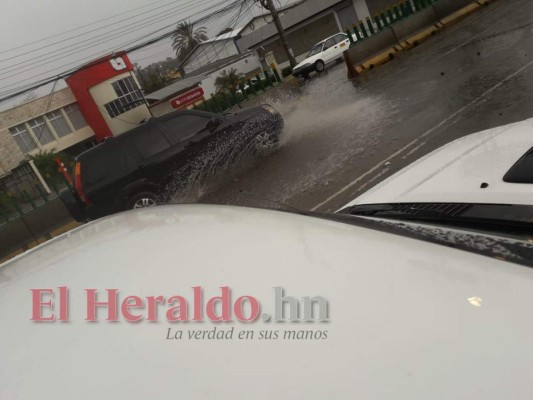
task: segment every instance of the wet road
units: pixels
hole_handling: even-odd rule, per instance
[[[279,208],[281,203],[304,210],[334,211],[361,193],[411,162],[446,143],[469,133],[533,117],[533,0],[500,0],[408,52],[401,53],[395,60],[361,76],[352,83],[346,78],[346,70],[343,64],[331,67],[328,73],[311,81],[302,88],[300,95],[291,95],[270,102],[284,114],[285,124],[281,148],[278,152],[246,169],[231,172],[216,185],[199,190],[195,202]]]

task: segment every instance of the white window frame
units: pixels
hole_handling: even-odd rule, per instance
[[[104,105],[104,107],[111,118],[114,118],[124,113],[140,106],[145,103],[138,84],[132,76],[128,76],[112,83],[112,86],[118,98]],[[122,86],[122,82],[127,90],[126,92]]]
[[[73,131],[72,127],[71,126],[68,122],[64,115],[61,111],[61,109],[57,109],[52,111],[51,111],[46,114],[45,117],[53,131],[58,138],[64,137],[72,133]],[[70,131],[62,135],[58,132],[52,122],[57,120],[59,119],[62,118],[66,125],[66,126],[69,130]],[[55,115],[51,117],[50,117],[53,113]]]
[[[53,142],[59,140],[55,133],[52,127],[49,125],[45,116],[41,115],[33,118],[25,123],[28,125],[31,130],[35,139],[36,139],[39,144],[39,147],[48,145]],[[52,137],[52,140],[45,142],[47,143],[42,143],[40,139],[45,137],[44,133],[43,135],[44,129],[40,128],[44,125],[47,129]],[[37,122],[38,118],[42,120],[42,123]],[[36,125],[32,125],[34,122]]]
[[[28,126],[24,123],[12,127],[8,129],[20,150],[25,154],[30,152],[40,147],[39,145],[33,136],[31,131]],[[30,149],[24,138],[23,133],[26,132],[33,143],[34,147]],[[15,137],[19,136],[27,149],[22,149],[19,144],[15,138]],[[23,127],[24,130],[19,131],[20,127]]]
[[[88,124],[83,115],[79,109],[79,107],[76,103],[72,103],[65,106],[61,109],[68,123],[71,127],[73,132],[75,132],[78,130],[85,128]],[[74,105],[76,105],[82,116],[85,123],[84,127],[76,128],[69,115],[73,112],[71,111],[67,111],[67,108],[68,109],[72,110]]]

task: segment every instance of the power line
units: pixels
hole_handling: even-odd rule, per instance
[[[86,56],[73,62],[68,63],[50,70],[33,76],[40,76],[54,72],[61,68],[66,68],[73,64],[77,64],[86,60],[94,58],[104,53],[105,54],[117,49],[117,46],[113,46],[97,53],[94,53],[89,56]],[[173,30],[153,39],[125,51],[127,52],[131,52],[159,41],[167,37],[169,37],[173,34],[174,30]],[[158,32],[175,26],[175,23],[173,23],[150,33],[140,38],[135,39],[124,44],[118,46],[119,48],[146,38],[153,35]],[[46,62],[33,67],[24,69],[14,74],[2,77],[0,80],[4,80],[35,69],[47,64],[51,62]],[[206,17],[200,18],[198,21],[209,19],[213,15],[219,15],[220,13],[224,13],[232,9],[227,6],[214,12]],[[209,9],[204,9],[192,15],[191,16],[202,14]],[[55,74],[62,76],[67,75],[73,71],[69,70],[65,73]],[[225,1],[221,1],[215,5],[220,5],[225,3]],[[238,0],[230,4],[240,3],[240,0]],[[17,84],[12,84],[3,87],[6,88]],[[73,54],[80,53],[80,51],[70,53]]]
[[[247,2],[242,2],[235,16],[234,16],[228,21],[223,24],[225,25],[219,24],[219,30],[223,26],[230,26],[234,25],[238,23],[242,16],[247,15],[254,6],[253,2],[245,3]],[[207,57],[207,64],[217,60],[221,52],[225,50],[225,47],[221,47],[215,54],[210,57]],[[203,48],[198,54],[198,56],[204,55],[208,50],[207,46],[203,46]],[[215,43],[217,37],[215,37],[211,43]],[[192,49],[192,53],[196,49]]]
[[[87,27],[95,25],[104,21],[110,20],[118,16],[134,11],[145,8],[151,5],[159,3],[167,0],[160,0],[147,4],[143,6],[132,9],[121,14],[116,14],[112,16],[87,24],[62,32],[40,39],[36,41],[25,44],[9,49],[2,51],[0,54],[8,53],[8,52],[33,45],[49,39],[53,38]],[[140,13],[136,16],[141,15]],[[172,2],[168,4],[172,4]]]
[[[55,74],[53,77],[45,78],[35,83],[26,85],[11,89],[5,90],[0,96],[4,96],[0,101],[1,102],[20,96],[20,95],[48,84],[58,79],[61,79],[86,66],[86,64],[70,69],[59,74]],[[236,0],[223,7],[201,18],[192,23],[197,24],[224,14],[232,10],[241,4],[243,0]],[[174,30],[164,33],[156,37],[126,49],[125,52],[130,53],[158,42],[171,36]],[[35,75],[40,76],[56,71],[60,68],[65,68],[73,64],[85,61],[87,58],[93,59],[103,52],[98,53],[64,65],[53,70]],[[175,26],[175,23],[164,27],[145,35],[141,38],[135,39],[122,46],[129,45],[169,28]],[[224,4],[225,0],[210,6],[212,8]],[[208,10],[202,10],[188,17],[201,14]],[[12,84],[4,87],[5,88],[16,85]]]
[[[41,138],[44,132],[44,130],[46,126],[46,119],[45,114],[49,111],[52,101],[53,94],[56,86],[57,85],[57,81],[55,81],[50,93],[48,102],[42,117],[43,124],[41,126],[40,131],[37,137],[37,142],[40,143]],[[29,126],[31,127],[29,128],[33,130],[33,127]]]
[[[135,51],[139,49],[158,42],[172,36],[175,30],[164,33],[154,38],[134,46],[132,44],[142,39],[137,39],[130,42],[124,46],[131,45],[133,46],[126,49],[125,51],[129,53]],[[192,23],[196,25],[213,18],[231,11],[242,3],[243,0],[235,0],[224,7],[204,17],[200,18]],[[173,24],[157,30],[153,32],[147,36],[150,36],[166,29],[175,25]],[[218,5],[226,3],[226,1],[222,1],[216,4]],[[185,19],[177,22],[183,22]]]
[[[101,43],[103,39],[112,38],[118,38],[137,30],[141,27],[145,27],[157,22],[172,18],[177,14],[194,9],[200,4],[197,3],[186,9],[179,9],[170,14],[164,12],[157,14],[157,16],[161,14],[164,16],[155,18],[156,14],[139,25],[136,23],[129,24],[123,27],[115,29],[100,35],[72,44],[61,49],[55,50],[50,53],[44,54],[4,68],[0,68],[0,71],[5,71],[7,72],[0,73],[0,80],[6,79],[51,63],[57,60],[59,56],[76,54],[86,50],[96,44]],[[27,65],[24,64],[36,63],[36,61],[40,63],[31,68],[24,69]],[[125,30],[119,34],[111,34],[129,26],[133,26],[130,28]],[[1,77],[1,76],[14,71],[18,71],[16,74],[5,77]],[[190,0],[186,3],[195,3],[197,0]],[[85,45],[77,46],[78,45],[86,42],[90,42]],[[66,51],[61,51],[73,47],[73,49]],[[58,53],[47,57],[41,58],[54,53]],[[48,62],[44,62],[42,61],[52,60]]]

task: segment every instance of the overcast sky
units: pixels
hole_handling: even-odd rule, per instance
[[[169,31],[179,21],[186,19],[193,21],[232,2],[219,0],[2,0],[0,31],[0,99],[25,85],[53,76],[115,50],[123,49],[137,39],[144,39]],[[258,15],[262,10],[256,6],[252,8],[236,9],[224,15],[201,23],[208,28],[208,36],[212,37],[232,23],[232,27],[244,25],[253,15]],[[144,49],[130,54],[130,58],[142,66],[174,56],[168,39]],[[39,95],[45,94],[52,86],[48,86],[38,91]],[[243,0],[245,5],[252,7],[253,0]],[[15,102],[20,103],[26,96],[20,96]],[[282,0],[281,4],[286,4],[288,0]]]

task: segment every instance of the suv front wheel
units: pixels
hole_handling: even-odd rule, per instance
[[[146,191],[144,192],[140,192],[135,194],[127,200],[126,205],[126,209],[135,209],[140,208],[151,207],[157,205],[157,196],[151,192]]]

